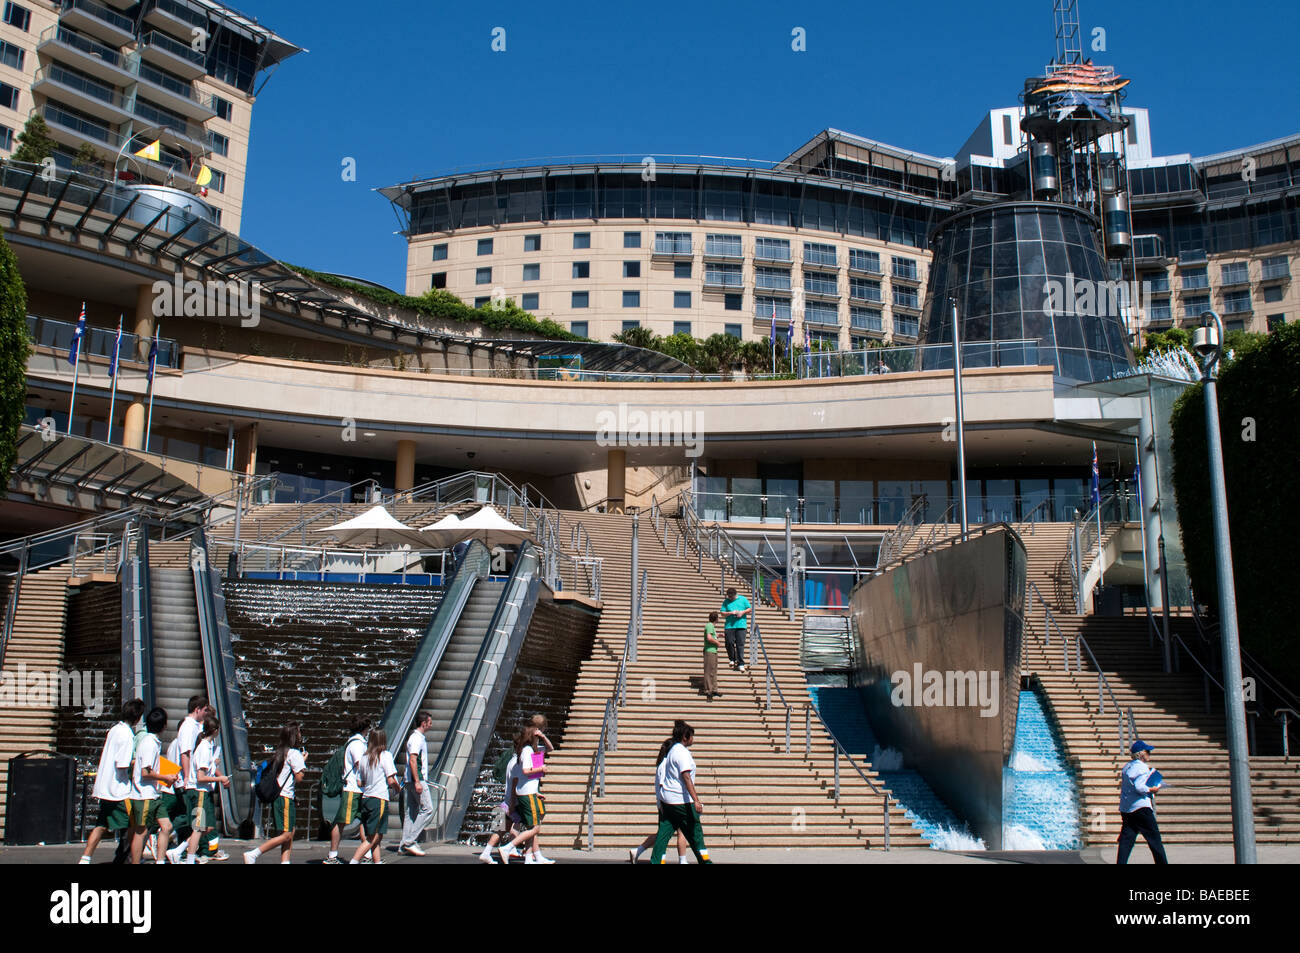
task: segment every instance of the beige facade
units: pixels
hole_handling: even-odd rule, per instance
[[[771,333],[771,304],[776,303],[779,338],[793,315],[796,344],[802,346],[805,325],[813,336],[833,336],[840,348],[863,347],[871,340],[914,344],[930,257],[924,250],[839,233],[734,222],[605,219],[502,225],[411,237],[408,247],[406,292],[415,296],[440,286],[472,306],[496,298],[508,298],[541,318],[550,318],[597,341],[607,341],[632,321],[665,337],[680,327],[698,339],[735,330],[745,340],[758,340]],[[758,246],[765,238],[788,243],[788,257],[764,257]],[[850,253],[855,251],[868,253],[867,268]],[[894,274],[893,259],[900,260],[900,276]]]
[[[150,183],[165,184],[199,195],[214,209],[217,224],[237,235],[241,226],[253,95],[208,71],[210,30],[226,22],[274,47],[278,60],[298,50],[224,6],[205,0],[147,0],[143,5],[116,0],[23,0],[5,3],[0,36],[0,156],[12,155],[28,117],[41,114],[60,149],[55,161],[64,166],[86,144],[94,148],[99,169],[86,169],[93,174],[109,174],[114,166]],[[130,155],[159,138],[162,152],[158,162]],[[196,180],[203,165],[213,170],[204,195]]]
[[[1280,324],[1300,319],[1300,292],[1294,279],[1300,254],[1300,244],[1291,242],[1206,256],[1205,260],[1188,260],[1139,262],[1140,281],[1143,286],[1143,330],[1149,332],[1175,327],[1197,327],[1201,313],[1207,306],[1220,314],[1229,330],[1238,329],[1254,332],[1265,332]]]

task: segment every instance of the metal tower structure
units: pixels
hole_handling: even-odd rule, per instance
[[[1077,64],[1082,62],[1082,52],[1079,35],[1080,29],[1077,8],[1077,0],[1053,0],[1056,35],[1056,58],[1053,62],[1058,65]]]

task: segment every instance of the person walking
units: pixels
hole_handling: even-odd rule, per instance
[[[269,769],[276,771],[279,793],[271,805],[271,820],[269,831],[273,836],[259,846],[243,853],[245,864],[255,864],[261,855],[279,846],[281,864],[290,864],[296,823],[296,784],[302,781],[305,770],[306,754],[303,748],[301,724],[295,721],[282,727],[275,759]]]
[[[352,722],[352,732],[346,743],[343,767],[343,788],[338,809],[331,830],[331,843],[325,864],[341,864],[337,854],[342,838],[351,827],[359,825],[359,811],[363,792],[360,780],[360,768],[367,749],[367,734],[371,725],[371,719],[358,715]]]
[[[656,827],[656,832],[647,836],[643,842],[635,848],[629,848],[629,860],[632,864],[636,864],[643,853],[653,847],[656,840],[658,831]],[[678,829],[677,834],[677,851],[679,864],[687,864],[688,845],[685,835]],[[663,742],[655,762],[657,767],[666,757],[674,743],[674,739],[670,738]],[[658,822],[662,822],[664,815],[662,802],[658,799],[659,787],[657,777],[655,786]],[[716,612],[710,614],[716,617]]]
[[[555,862],[541,855],[538,831],[546,812],[543,799],[540,794],[540,782],[545,771],[543,750],[555,750],[543,732],[546,722],[544,716],[536,715],[521,730],[515,741],[517,761],[512,774],[515,801],[522,829],[511,841],[499,849],[502,863],[508,864],[520,844],[527,844],[525,864],[550,864]]]
[[[178,774],[164,774],[160,773],[161,745],[158,735],[165,728],[167,720],[166,711],[160,707],[154,707],[145,718],[146,733],[136,745],[135,750],[130,818],[131,824],[130,863],[137,865],[141,863],[149,828],[153,822],[159,795],[158,784],[172,784],[178,778]]]
[[[712,863],[704,841],[700,820],[703,810],[695,785],[696,765],[690,750],[694,740],[694,729],[684,721],[678,719],[674,724],[673,733],[661,750],[667,749],[659,761],[656,771],[656,795],[660,805],[660,820],[651,860],[653,864],[663,863],[669,840],[674,830],[685,834],[698,862],[702,864]]]
[[[432,793],[428,781],[428,755],[427,732],[433,723],[433,716],[427,711],[419,711],[416,716],[416,726],[407,740],[404,777],[405,799],[405,818],[398,852],[424,857],[425,853],[416,842],[434,816]]]
[[[726,589],[726,598],[721,607],[721,613],[724,618],[726,649],[732,669],[744,672],[746,668],[744,656],[748,619],[752,611],[752,606],[746,597],[737,594],[735,587]]]
[[[1155,748],[1138,738],[1130,747],[1132,758],[1121,771],[1120,797],[1119,809],[1122,821],[1117,850],[1117,864],[1126,864],[1139,833],[1143,836],[1158,866],[1168,863],[1162,843],[1154,808],[1153,794],[1163,786],[1162,778],[1149,765],[1149,754]]]
[[[374,864],[382,864],[381,851],[382,840],[388,829],[388,809],[390,788],[398,787],[397,770],[391,754],[387,749],[386,732],[378,728],[371,730],[366,751],[360,767],[360,777],[363,793],[360,816],[363,837],[350,863],[359,865],[368,853]]]
[[[168,839],[173,825],[177,831],[178,843],[176,847],[165,851],[164,855],[169,863],[182,863],[192,826],[190,819],[193,809],[192,792],[196,789],[193,756],[201,735],[203,720],[212,712],[206,695],[201,693],[190,697],[187,703],[187,714],[178,727],[177,735],[168,750],[168,759],[181,766],[180,778],[173,788],[174,793],[172,802],[160,805],[158,809],[167,811],[171,822],[168,826]],[[160,836],[160,845],[168,841]]]
[[[719,617],[718,612],[710,612],[704,628],[703,667],[703,691],[707,700],[711,701],[713,697],[721,697],[721,693],[717,689],[717,666],[718,650],[722,643],[716,635],[716,623]]]
[[[93,855],[104,835],[110,830],[115,832],[126,831],[132,827],[131,817],[133,786],[132,768],[134,756],[134,725],[140,720],[145,708],[143,700],[136,698],[123,703],[120,720],[109,730],[102,750],[92,795],[99,800],[99,811],[97,823],[88,836],[79,864],[90,864]]]
[[[213,799],[218,784],[228,788],[232,780],[220,772],[220,766],[222,751],[219,739],[220,723],[215,716],[209,714],[204,717],[201,737],[194,751],[192,762],[194,769],[195,788],[187,788],[186,793],[192,819],[192,831],[181,862],[186,864],[207,863],[211,858],[208,851],[215,814]]]

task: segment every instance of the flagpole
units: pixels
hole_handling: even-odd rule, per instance
[[[144,452],[148,453],[151,435],[151,425],[154,400],[154,383],[158,334],[158,326],[156,325],[154,331],[154,336],[149,357],[148,372],[148,407],[145,440],[144,445]]]
[[[107,420],[106,443],[111,444],[111,436],[115,410],[115,403],[117,388],[117,380],[118,362],[120,358],[120,347],[123,321],[123,317],[120,313],[111,369],[111,388],[110,407]]]
[[[79,373],[81,343],[84,333],[85,302],[83,302],[77,330],[83,333],[75,333],[74,342],[76,348],[74,358],[74,375],[70,398],[67,426],[67,435],[71,436],[75,399]]]

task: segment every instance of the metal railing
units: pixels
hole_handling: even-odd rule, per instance
[[[923,494],[913,500],[900,518],[895,528],[882,541],[877,551],[877,570],[900,556],[922,523],[927,502],[927,496]]]
[[[1043,634],[1041,640],[1046,651],[1051,649],[1053,630],[1060,641],[1062,663],[1066,673],[1071,672],[1071,655],[1074,659],[1074,671],[1083,672],[1083,653],[1087,655],[1097,675],[1097,716],[1106,714],[1106,698],[1109,698],[1116,716],[1117,740],[1121,754],[1127,753],[1132,742],[1139,737],[1131,707],[1127,708],[1121,707],[1108,680],[1090,648],[1082,635],[1066,636],[1034,582],[1027,582],[1025,613],[1021,620],[1026,632],[1033,634],[1032,622],[1034,599],[1041,605],[1043,616]]]
[[[683,556],[690,556],[686,541],[696,549],[697,571],[703,572],[703,560],[706,553],[719,567],[720,592],[725,593],[727,571],[749,588],[755,599],[767,605],[775,604],[762,584],[763,578],[785,579],[785,570],[781,566],[767,563],[743,547],[718,524],[707,526],[701,521],[694,508],[688,491],[683,491],[663,502],[678,501],[678,519],[676,528],[681,536],[681,542],[673,541]],[[668,549],[663,506],[656,497],[652,497],[650,512],[655,532]]]
[[[1114,525],[1114,521],[1102,523],[1100,514],[1116,499],[1118,494],[1112,493],[1103,498],[1083,517],[1075,517],[1072,531],[1067,541],[1067,559],[1069,566],[1073,594],[1077,613],[1081,615],[1086,613],[1086,596],[1083,586],[1088,572],[1094,564],[1099,564],[1103,557],[1105,528]],[[1097,550],[1096,555],[1089,558],[1088,568],[1084,566],[1085,553],[1091,553],[1095,545]]]
[[[848,752],[814,706],[809,703],[804,705],[804,758],[811,763],[813,759],[812,742],[812,719],[814,715],[832,744],[833,793],[835,804],[839,804],[841,793],[841,758],[845,759],[873,794],[881,798],[884,848],[887,852],[891,845],[890,804],[888,793],[877,786]],[[784,753],[791,753],[791,719],[793,708],[782,692],[762,638],[760,625],[756,622],[751,628],[749,640],[749,663],[752,669],[756,664],[761,653],[764,668],[765,688],[764,711],[772,708],[772,689],[776,690],[778,700],[784,707]]]

